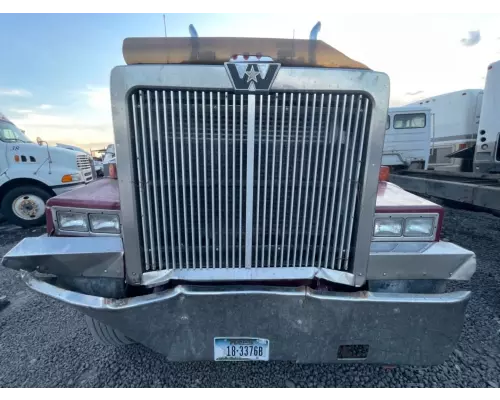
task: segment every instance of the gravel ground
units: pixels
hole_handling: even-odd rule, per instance
[[[88,333],[81,314],[67,306],[32,292],[20,280],[17,273],[0,267],[0,296],[6,294],[11,304],[0,313],[0,387],[106,387],[129,386],[204,387],[419,387],[498,387],[500,380],[500,262],[498,257],[500,224],[500,218],[485,214],[447,208],[442,237],[476,252],[478,260],[478,270],[470,283],[454,285],[473,290],[473,296],[468,308],[464,330],[457,349],[443,365],[425,368],[399,367],[392,369],[369,365],[301,365],[290,363],[169,363],[161,356],[139,346],[133,346],[123,349],[112,349],[96,344]],[[23,237],[39,235],[43,230],[26,230],[10,227],[0,229],[0,257]]]

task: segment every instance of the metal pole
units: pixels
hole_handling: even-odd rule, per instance
[[[166,22],[166,18],[164,13],[163,15],[164,29],[164,33],[165,37],[167,37]]]

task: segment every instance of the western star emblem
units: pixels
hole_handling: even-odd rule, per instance
[[[225,62],[226,69],[236,91],[257,92],[269,91],[270,88],[276,76],[280,66],[278,63],[258,63],[252,62],[248,63],[244,62]]]

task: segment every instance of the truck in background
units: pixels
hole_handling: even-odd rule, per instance
[[[39,226],[45,223],[45,204],[48,199],[54,196],[76,188],[92,181],[93,179],[92,166],[88,155],[82,152],[51,146],[39,139],[36,144],[30,140],[27,135],[5,116],[0,113],[0,207],[2,215],[8,222],[23,227]]]
[[[480,210],[488,211],[500,216],[500,151],[499,147],[500,131],[500,60],[488,66],[484,90],[456,92],[421,101],[422,105],[432,105],[435,123],[433,137],[431,141],[431,156],[429,160],[429,170],[417,171],[402,168],[391,175],[391,181],[411,192],[474,206]],[[450,160],[447,164],[445,158]],[[455,110],[450,106],[455,105]],[[448,126],[448,130],[443,129]]]
[[[430,97],[407,105],[413,107],[417,106],[429,108],[433,117],[433,134],[431,139],[429,167],[435,170],[458,172],[472,172],[472,159],[465,159],[461,157],[449,157],[449,155],[474,146],[476,141],[480,117],[483,94],[483,90],[477,89],[467,89]]]
[[[405,106],[403,107],[390,107],[388,113],[386,123],[386,128],[382,160],[382,164],[391,168],[391,170],[406,169],[427,169],[429,161],[430,145],[432,134],[432,117],[431,110],[425,107]]]

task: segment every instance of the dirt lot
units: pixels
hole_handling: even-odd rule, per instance
[[[475,252],[478,260],[477,271],[470,283],[455,285],[472,290],[473,296],[468,308],[464,330],[457,349],[443,365],[428,368],[400,367],[392,369],[368,365],[299,365],[288,363],[170,363],[161,356],[139,346],[133,346],[123,349],[111,349],[96,344],[86,329],[82,315],[69,307],[28,290],[15,272],[0,267],[0,295],[6,295],[11,304],[0,313],[0,387],[136,386],[201,387],[294,387],[303,386],[414,387],[418,386],[475,387],[497,387],[500,383],[500,246],[500,218],[486,214],[454,209],[446,209],[443,237]],[[40,235],[44,229],[23,230],[4,223],[0,225],[0,257],[23,237]]]

